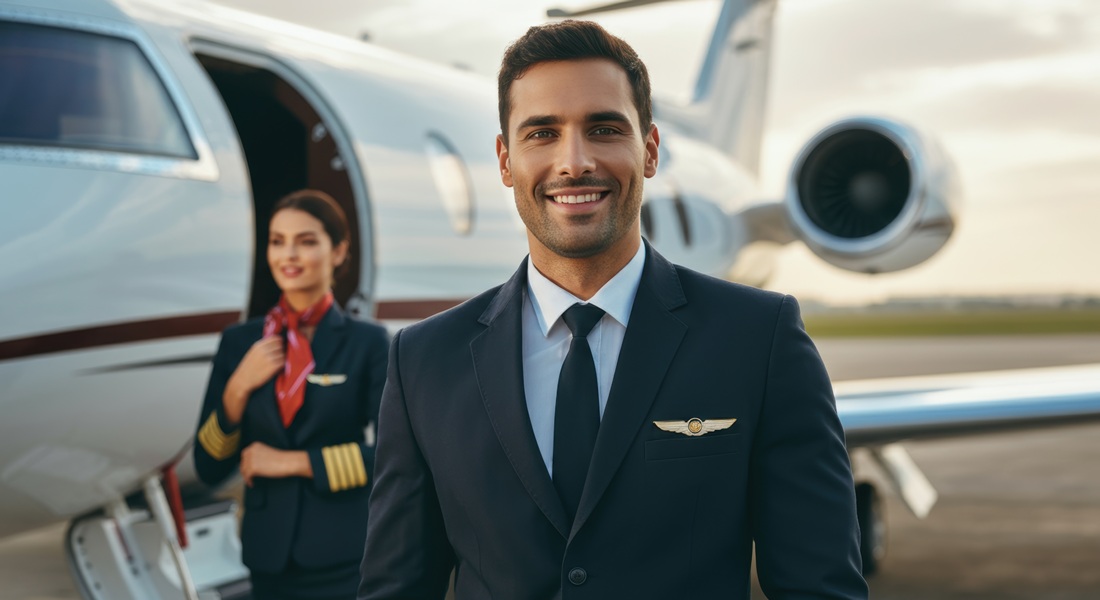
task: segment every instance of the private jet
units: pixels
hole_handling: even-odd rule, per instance
[[[264,313],[279,294],[263,260],[272,203],[289,191],[310,186],[332,194],[351,218],[350,275],[334,291],[353,316],[380,320],[395,328],[452,306],[506,279],[526,252],[526,239],[509,190],[501,185],[492,143],[498,130],[494,82],[470,73],[411,58],[362,42],[195,0],[0,0],[0,251],[0,452],[0,537],[67,520],[66,549],[76,584],[85,598],[247,598],[247,572],[240,563],[235,504],[198,485],[188,452],[219,333],[227,325]],[[761,196],[756,184],[775,0],[726,0],[720,13],[690,103],[657,102],[656,116],[662,135],[660,171],[646,186],[643,233],[667,258],[700,271],[756,285],[767,280],[781,246],[799,241],[832,265],[862,273],[892,272],[924,262],[946,244],[956,226],[961,198],[951,160],[928,133],[889,117],[857,116],[836,121],[809,139],[791,165],[787,193],[782,199]],[[1054,424],[1100,416],[1100,372],[1089,369],[1019,375],[1017,380],[971,378],[932,382],[868,382],[836,389],[850,449],[867,448],[912,510],[924,515],[935,501],[935,491],[897,442],[909,439]],[[865,564],[872,571],[881,559],[883,528],[877,487],[865,480],[858,486]]]

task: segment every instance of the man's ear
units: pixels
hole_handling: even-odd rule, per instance
[[[659,160],[659,146],[660,138],[658,130],[655,124],[650,124],[650,130],[645,139],[645,147],[646,157],[644,171],[644,176],[651,179],[656,173]]]
[[[503,184],[508,187],[513,187],[513,182],[510,167],[509,152],[505,141],[502,135],[496,135],[496,151],[498,158],[498,164]]]

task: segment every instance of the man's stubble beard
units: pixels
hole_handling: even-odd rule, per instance
[[[632,176],[626,194],[616,194],[615,203],[598,230],[582,239],[570,234],[551,217],[546,205],[539,203],[552,201],[543,200],[549,187],[541,184],[535,188],[534,197],[529,194],[524,198],[516,198],[517,209],[528,230],[544,246],[558,256],[571,259],[591,258],[605,252],[626,235],[637,228],[643,192],[641,176]],[[581,215],[573,218],[579,220],[591,220],[598,215]],[[587,185],[582,177],[570,185]],[[568,186],[555,184],[550,190]]]

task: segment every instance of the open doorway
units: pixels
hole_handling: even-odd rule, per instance
[[[264,67],[197,51],[196,56],[211,78],[226,104],[237,131],[246,159],[251,182],[255,222],[252,285],[247,317],[263,315],[278,301],[279,291],[266,263],[266,249],[271,209],[280,198],[293,191],[304,188],[318,189],[331,195],[346,212],[350,231],[348,267],[336,283],[334,293],[337,301],[344,307],[359,288],[363,245],[360,233],[360,222],[352,181],[329,124],[324,122],[316,109],[297,89],[276,73]]]

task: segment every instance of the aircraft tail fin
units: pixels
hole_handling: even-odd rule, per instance
[[[777,0],[725,0],[715,26],[713,35],[704,58],[690,102],[685,105],[664,104],[658,107],[658,118],[678,127],[691,136],[714,146],[755,174],[759,169],[771,50],[774,12]]]

